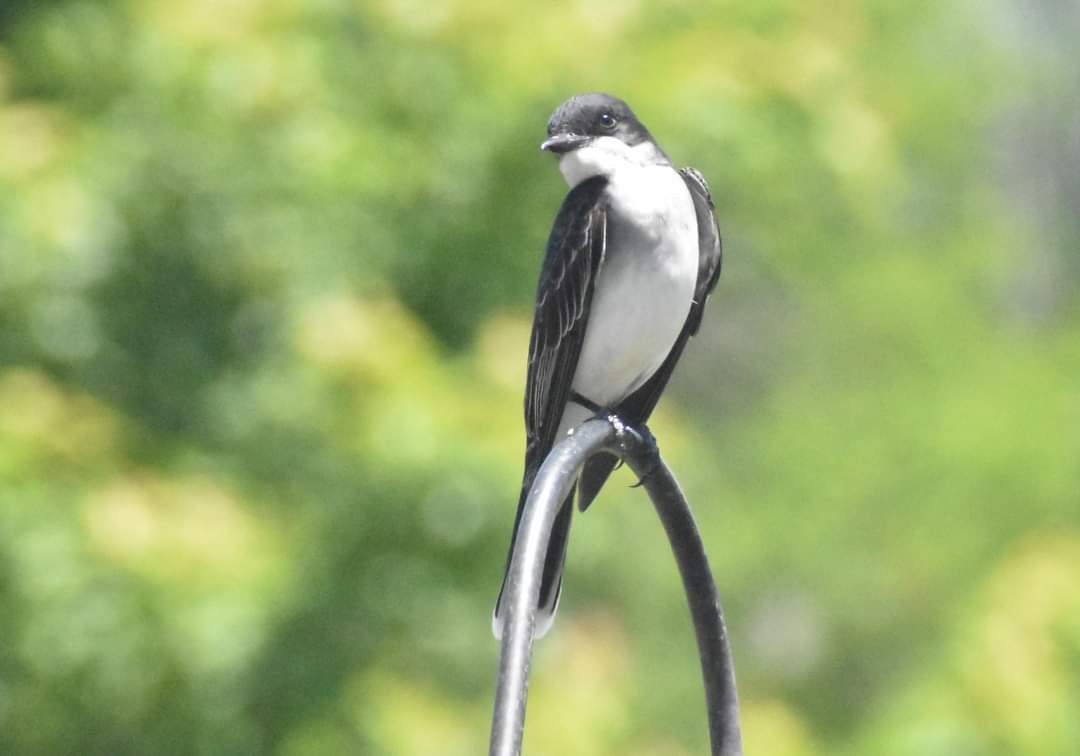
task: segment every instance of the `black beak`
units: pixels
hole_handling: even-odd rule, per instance
[[[567,133],[559,133],[550,137],[541,144],[541,149],[556,154],[564,154],[579,148],[591,141],[591,137]]]

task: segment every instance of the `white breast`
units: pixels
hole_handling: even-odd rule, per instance
[[[699,257],[696,218],[690,194],[678,173],[669,165],[624,166],[609,176],[608,252],[594,288],[594,294],[585,338],[573,384],[574,390],[601,406],[613,406],[646,382],[667,357],[687,318],[696,283]]]

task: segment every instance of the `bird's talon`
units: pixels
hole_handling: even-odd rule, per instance
[[[650,470],[643,475],[638,481],[638,482],[630,486],[630,488],[638,488],[643,486],[655,473],[658,468],[654,465]]]

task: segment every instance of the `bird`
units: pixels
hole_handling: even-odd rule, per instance
[[[602,92],[572,96],[553,111],[541,149],[555,156],[569,189],[553,224],[539,276],[528,355],[525,406],[526,447],[523,479],[503,581],[493,614],[493,633],[501,640],[504,621],[503,595],[522,513],[535,476],[556,441],[593,415],[614,413],[630,424],[644,424],[654,409],[690,337],[698,332],[706,304],[721,274],[722,244],[712,196],[704,176],[693,168],[678,169],[625,101]],[[536,612],[535,638],[545,635],[552,625],[560,598],[574,494],[573,488],[556,515],[547,551]],[[599,453],[586,461],[576,485],[578,506],[585,511],[619,462],[613,454]]]

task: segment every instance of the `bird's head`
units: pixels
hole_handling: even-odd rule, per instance
[[[559,106],[551,117],[547,129],[548,137],[540,147],[559,157],[561,171],[571,187],[590,177],[600,175],[610,178],[616,171],[627,166],[640,166],[671,163],[667,157],[655,142],[647,129],[624,101],[606,94],[592,93],[574,96]]]

